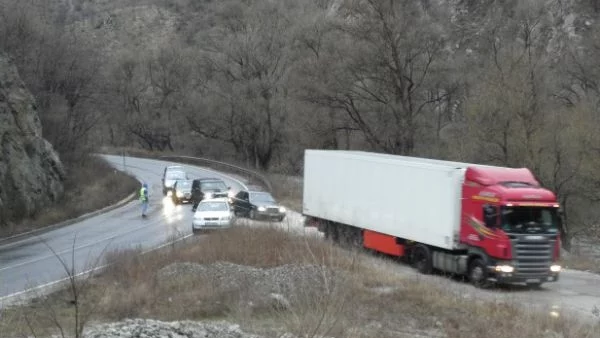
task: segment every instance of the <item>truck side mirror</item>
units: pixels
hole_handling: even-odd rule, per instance
[[[497,207],[489,205],[484,205],[483,209],[484,221],[485,225],[490,228],[494,228],[497,227]]]

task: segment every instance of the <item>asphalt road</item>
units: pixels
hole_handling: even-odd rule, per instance
[[[150,211],[148,219],[142,219],[140,205],[135,201],[109,212],[72,225],[45,233],[39,236],[0,245],[0,306],[13,295],[29,288],[54,282],[65,277],[65,272],[51,248],[71,266],[71,254],[75,251],[75,266],[78,272],[86,271],[105,250],[141,247],[147,249],[153,248],[178,238],[184,238],[191,235],[191,225],[192,214],[190,205],[173,206],[169,199],[162,197],[160,180],[164,167],[173,162],[168,162],[145,159],[115,156],[105,156],[118,169],[125,169],[150,185]],[[417,281],[427,279],[468,299],[514,302],[524,306],[543,310],[554,316],[570,313],[598,321],[600,317],[594,314],[596,307],[600,307],[600,275],[570,270],[563,271],[558,282],[544,284],[539,291],[516,287],[487,290],[476,289],[467,283],[451,280],[442,276],[422,276],[407,266],[397,263],[391,264],[371,256],[374,265],[381,264],[383,268],[404,278],[413,278]],[[192,177],[220,177],[236,192],[245,184],[241,179],[218,173],[212,170],[184,165]],[[278,226],[299,233],[318,235],[313,229],[305,229],[302,225],[302,216],[289,210],[287,219]]]

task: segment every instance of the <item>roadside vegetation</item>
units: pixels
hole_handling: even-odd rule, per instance
[[[242,226],[196,238],[141,255],[135,249],[107,253],[107,262],[112,264],[102,273],[86,277],[85,286],[79,289],[79,312],[93,314],[85,319],[85,326],[130,318],[150,318],[168,321],[177,320],[206,320],[221,319],[240,324],[243,330],[272,337],[287,332],[303,337],[331,336],[336,337],[412,337],[420,335],[426,337],[594,337],[600,335],[600,327],[563,315],[553,317],[520,304],[492,302],[472,295],[448,291],[448,285],[435,284],[415,276],[397,275],[398,262],[375,258],[371,254],[343,249],[316,237],[294,235],[278,228]],[[29,305],[5,309],[0,320],[0,335],[18,337],[36,332],[36,337],[45,337],[57,333],[57,323],[66,330],[74,325],[73,293],[67,289],[40,298]]]
[[[89,155],[74,161],[65,161],[66,178],[64,185],[65,191],[63,197],[52,205],[40,210],[34,217],[24,219],[19,222],[0,228],[0,236],[4,237],[18,234],[66,221],[109,206],[136,192],[139,187],[139,182],[134,177],[115,169],[104,159]]]

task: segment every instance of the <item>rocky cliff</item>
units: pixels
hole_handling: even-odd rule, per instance
[[[58,199],[63,192],[64,169],[58,155],[54,150],[51,144],[42,137],[42,129],[34,98],[25,86],[19,75],[15,66],[11,64],[8,58],[0,55],[0,226],[17,219],[34,214],[39,209]]]

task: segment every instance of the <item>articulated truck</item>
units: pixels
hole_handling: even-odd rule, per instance
[[[484,287],[496,284],[524,283],[537,288],[543,283],[557,281],[561,270],[558,260],[560,251],[559,222],[559,205],[555,194],[541,186],[531,171],[525,168],[510,168],[356,151],[322,150],[306,150],[304,162],[303,212],[306,226],[315,226],[327,238],[340,243],[355,245],[406,260],[421,273],[428,274],[435,270],[467,277],[475,286]]]

